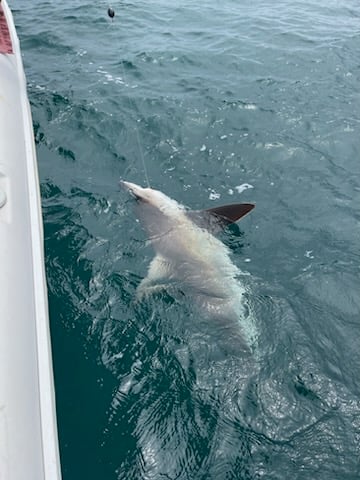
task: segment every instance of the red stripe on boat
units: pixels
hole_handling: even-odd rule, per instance
[[[0,4],[0,54],[9,54],[13,53],[12,44],[6,18],[1,3]]]

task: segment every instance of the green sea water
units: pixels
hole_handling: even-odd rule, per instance
[[[114,21],[107,16],[108,3],[81,0],[45,1],[11,0],[11,6],[21,44],[32,112],[41,186],[60,451],[64,480],[167,479],[244,479],[355,480],[360,476],[360,340],[359,224],[360,186],[360,5],[356,0],[240,1],[113,1]],[[246,304],[258,333],[257,346],[252,360],[231,355],[213,359],[207,339],[207,327],[187,297],[177,302],[165,291],[138,305],[134,302],[136,287],[144,277],[153,254],[141,226],[134,217],[133,200],[117,185],[120,178],[146,186],[144,162],[151,185],[192,209],[208,208],[225,203],[254,202],[257,208],[235,228],[224,232],[220,239],[230,248],[232,262],[244,273],[239,280],[246,289]]]

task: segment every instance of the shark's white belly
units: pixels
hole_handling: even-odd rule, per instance
[[[230,260],[228,248],[208,231],[200,228],[191,221],[181,211],[170,229],[158,239],[154,239],[153,244],[157,254],[162,258],[163,262],[157,262],[160,269],[167,269],[166,276],[173,282],[179,282],[184,288],[188,288],[192,292],[224,300],[237,296],[241,296],[244,290],[236,278],[240,273],[236,266]],[[149,272],[155,277],[160,278],[163,272],[155,271]]]

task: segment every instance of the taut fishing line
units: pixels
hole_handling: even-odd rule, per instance
[[[141,161],[147,185],[150,189],[150,183],[145,161],[144,153],[142,148],[139,131],[137,124],[139,120],[136,120],[135,125],[135,134],[140,156]],[[130,95],[127,90],[129,83],[127,83],[126,79],[124,63],[125,60],[121,60],[121,64],[124,89],[129,103],[131,107],[132,104],[135,112],[135,101],[131,99]],[[112,20],[112,24],[115,14],[114,10],[109,6],[108,13],[109,16]]]

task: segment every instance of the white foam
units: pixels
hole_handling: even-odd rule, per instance
[[[221,195],[213,190],[212,190],[209,195],[209,199],[211,200],[215,200],[220,198],[221,196]]]
[[[253,185],[246,183],[242,184],[238,186],[235,186],[236,191],[239,193],[239,194],[248,189],[250,189],[254,188]]]
[[[281,143],[279,142],[276,142],[272,143],[265,143],[264,148],[266,149],[279,148],[285,146]]]
[[[257,108],[258,107],[254,104],[246,104],[242,106],[244,107],[242,108],[249,110],[256,110]]]

